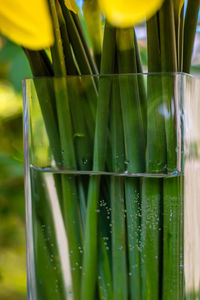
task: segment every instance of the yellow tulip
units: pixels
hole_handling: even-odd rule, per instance
[[[76,13],[78,12],[78,10],[75,0],[64,0],[64,2],[67,8],[73,12]]]
[[[163,2],[163,0],[99,0],[99,4],[107,19],[111,24],[117,27],[129,27],[145,19],[146,18],[147,19],[151,17],[161,6]]]
[[[37,50],[42,49],[48,47],[53,44],[54,39],[53,34],[51,19],[49,12],[48,7],[46,0],[0,0],[0,32],[16,43],[22,46],[33,50]]]

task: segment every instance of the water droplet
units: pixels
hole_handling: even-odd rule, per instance
[[[74,134],[74,138],[77,137],[85,137],[84,133],[78,132]]]
[[[87,159],[82,159],[82,164],[85,165],[89,162],[88,161]]]

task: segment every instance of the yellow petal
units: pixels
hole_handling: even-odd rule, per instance
[[[54,39],[53,34],[51,19],[49,12],[48,7],[46,0],[0,0],[0,32],[16,43],[22,46],[33,50],[37,50],[42,49],[48,47],[53,44]]]
[[[78,10],[75,0],[64,0],[64,2],[67,8],[73,12],[76,13],[78,12]]]
[[[146,18],[147,19],[151,17],[161,6],[163,2],[163,0],[99,0],[99,4],[107,19],[112,25],[119,27],[129,27],[145,19]]]

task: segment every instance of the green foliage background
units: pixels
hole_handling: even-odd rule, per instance
[[[21,300],[26,299],[26,270],[25,247],[25,213],[24,198],[23,175],[23,142],[22,119],[22,78],[32,75],[24,54],[21,48],[2,38],[0,41],[1,46],[0,55],[0,299],[5,300]]]

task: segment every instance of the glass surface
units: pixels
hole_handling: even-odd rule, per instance
[[[182,74],[140,74],[134,75],[90,76],[59,78],[28,79],[24,81],[24,126],[26,202],[27,247],[28,299],[114,300],[145,299],[198,299],[200,292],[200,221],[199,217],[200,201],[199,197],[200,175],[200,121],[199,87],[200,79]]]

